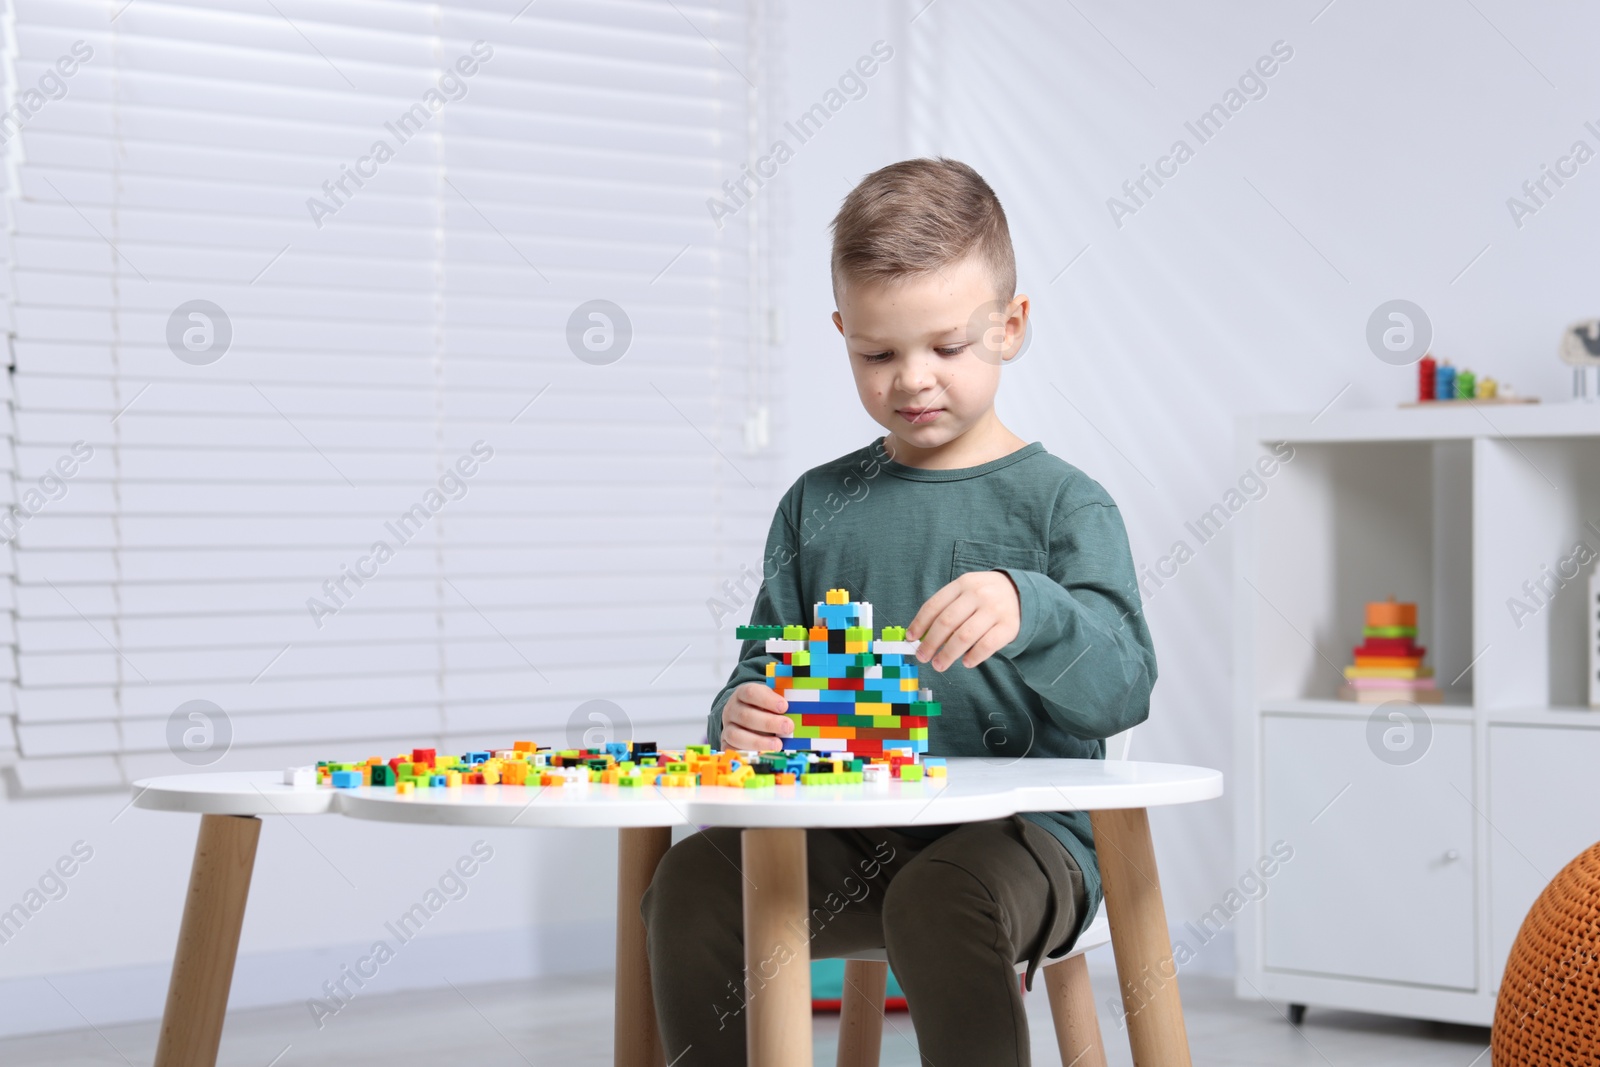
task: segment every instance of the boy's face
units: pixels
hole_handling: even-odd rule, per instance
[[[860,399],[869,415],[891,434],[890,448],[901,445],[912,460],[941,455],[973,430],[988,431],[998,425],[993,408],[1003,364],[1014,356],[1024,335],[1029,300],[1020,293],[1007,304],[998,298],[990,269],[975,257],[968,257],[934,274],[882,283],[843,284],[833,320],[845,339]]]

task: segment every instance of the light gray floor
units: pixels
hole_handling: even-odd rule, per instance
[[[230,1014],[219,1063],[223,1067],[292,1067],[338,1063],[339,1067],[390,1067],[395,1063],[426,1064],[448,1054],[455,1063],[467,1048],[478,1067],[558,1066],[603,1067],[611,1062],[611,988],[609,975],[361,997],[317,1031],[304,1005]],[[1487,1067],[1488,1030],[1311,1008],[1300,1031],[1290,1027],[1277,1004],[1236,1000],[1229,981],[1198,976],[1180,980],[1195,1067]],[[157,1026],[149,1023],[0,1041],[0,1063],[10,1067],[87,1067],[152,1063]],[[882,1067],[919,1067],[908,1015],[891,1012],[885,1033]],[[1027,999],[1037,1065],[1059,1063],[1041,979]],[[838,1016],[817,1017],[815,1063],[833,1064]],[[1102,1007],[1102,1025],[1112,1067],[1131,1065],[1125,1037]],[[1110,976],[1095,975],[1097,992],[1113,987]]]

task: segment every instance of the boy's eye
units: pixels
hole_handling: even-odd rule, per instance
[[[870,353],[862,355],[863,360],[869,363],[880,363],[888,359],[892,356],[892,352],[882,352],[880,353]]]
[[[941,355],[950,356],[957,355],[969,347],[968,343],[964,342],[956,345],[941,347],[934,349]]]

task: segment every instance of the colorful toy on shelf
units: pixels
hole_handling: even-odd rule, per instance
[[[1515,404],[1538,403],[1538,398],[1517,396],[1511,387],[1487,376],[1479,377],[1469,369],[1455,369],[1448,360],[1437,362],[1430,353],[1419,362],[1417,400],[1400,404],[1404,408],[1426,407],[1438,403],[1466,400],[1476,403]]]
[[[788,699],[794,734],[782,740],[786,751],[834,752],[848,751],[858,755],[915,754],[928,752],[929,720],[942,712],[930,689],[919,686],[915,655],[920,642],[906,640],[905,627],[885,626],[875,640],[871,603],[851,601],[847,589],[830,589],[816,606],[813,626],[741,625],[735,633],[740,639],[765,641],[765,650],[779,658],[766,666],[767,684]]]
[[[1447,359],[1437,366],[1434,393],[1434,400],[1448,400],[1457,398],[1457,392],[1455,382],[1456,372]]]
[[[1397,603],[1391,596],[1387,601],[1370,602],[1366,605],[1362,644],[1353,648],[1353,664],[1342,671],[1347,683],[1338,691],[1341,699],[1377,704],[1392,700],[1403,700],[1415,703],[1441,703],[1442,697],[1430,667],[1423,666],[1426,649],[1416,644],[1416,603]]]

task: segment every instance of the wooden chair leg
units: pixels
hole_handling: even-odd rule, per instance
[[[158,1067],[215,1067],[261,825],[256,816],[202,815],[154,1064]]]
[[[883,1013],[888,967],[886,962],[867,960],[846,960],[841,998],[837,1067],[878,1067],[882,1045]]]
[[[614,1007],[614,1064],[618,1067],[665,1067],[665,1056],[656,1020],[646,944],[646,931],[640,915],[640,903],[661,859],[671,845],[671,827],[620,828],[618,839],[618,872]]]
[[[1108,1067],[1085,957],[1081,953],[1043,968],[1046,986],[1063,1067]]]

